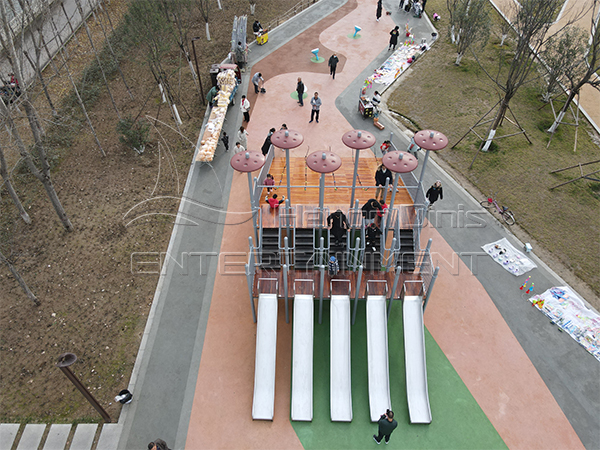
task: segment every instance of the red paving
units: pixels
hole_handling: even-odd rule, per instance
[[[425,317],[427,327],[506,444],[511,448],[583,448],[582,444],[551,394],[482,286],[460,261],[459,276],[441,268]],[[276,373],[275,416],[273,422],[253,421],[251,415],[253,390],[256,329],[252,319],[244,269],[249,236],[253,233],[251,223],[225,226],[220,252],[232,254],[222,259],[220,269],[216,277],[188,433],[186,448],[302,448],[290,422],[291,324],[285,324],[283,307],[279,311]],[[305,144],[291,152],[302,165],[309,145],[311,150],[330,146],[347,157],[350,151],[341,145],[341,134],[352,128],[334,105],[335,99],[375,55],[387,46],[389,30],[395,25],[384,15],[380,23],[364,19],[374,15],[374,1],[358,0],[327,17],[326,29],[319,23],[257,64],[252,72],[261,71],[267,78],[267,93],[254,100],[252,118],[249,125],[249,148],[258,150],[270,127],[285,123],[305,134]],[[332,81],[326,70],[308,71],[305,63],[296,64],[297,60],[308,59],[318,35],[320,48],[335,50],[346,59],[344,67]],[[301,76],[311,91],[323,92],[322,123],[309,124],[310,105],[301,109],[291,97],[297,76]],[[246,175],[234,174],[228,208],[233,224],[235,213],[248,210],[248,189]],[[450,256],[451,248],[434,229],[427,227],[423,233],[423,240],[433,237],[433,252]],[[346,37],[353,29],[355,23],[361,23],[363,39],[351,40]],[[458,314],[460,321],[448,319]],[[298,72],[280,72],[299,68]]]

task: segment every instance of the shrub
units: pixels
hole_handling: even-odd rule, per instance
[[[120,120],[117,125],[117,132],[121,134],[119,138],[120,142],[133,149],[139,154],[143,153],[149,140],[150,123],[143,119],[133,120],[130,115],[125,119]]]

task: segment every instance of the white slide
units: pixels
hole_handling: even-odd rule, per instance
[[[351,374],[350,331],[350,299],[348,295],[331,295],[330,344],[330,395],[331,421],[352,422]]]
[[[291,419],[295,421],[312,421],[313,417],[313,351],[314,329],[314,306],[313,295],[296,294],[294,298],[293,321],[293,346],[292,379]]]
[[[277,324],[277,314],[278,306],[276,294],[260,294],[258,302],[257,334],[256,341],[255,372],[253,405],[252,410],[252,417],[256,420],[273,420],[274,412],[275,380],[276,358]]]
[[[405,347],[406,379],[407,396],[410,419],[411,423],[422,423],[427,424],[432,422],[431,413],[428,394],[424,328],[423,317],[423,301],[422,296],[405,296],[403,304],[404,342]]]
[[[366,304],[368,364],[368,382],[369,394],[370,416],[372,422],[377,422],[381,415],[385,413],[387,409],[391,409],[390,385],[389,380],[388,345],[386,301],[386,297],[382,295],[368,295]]]

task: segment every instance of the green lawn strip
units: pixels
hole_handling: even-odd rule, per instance
[[[433,420],[430,425],[410,425],[405,388],[405,364],[401,305],[397,302],[392,310],[390,323],[388,327],[392,409],[399,424],[393,435],[388,448],[462,448],[506,448],[504,443],[431,335],[426,330],[426,348],[429,394]],[[304,448],[309,449],[363,449],[376,445],[371,438],[378,427],[370,422],[369,412],[365,302],[359,302],[356,324],[352,328],[352,387],[353,421],[349,423],[330,422],[329,356],[329,304],[325,301],[323,311],[323,324],[315,324],[314,341],[314,401],[312,422],[291,422]],[[314,315],[318,318],[318,305]]]

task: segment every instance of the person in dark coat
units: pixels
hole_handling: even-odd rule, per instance
[[[331,57],[329,58],[328,65],[330,69],[330,75],[332,75],[333,79],[335,79],[335,75],[338,62],[339,62],[339,58],[337,57],[336,53],[333,53]]]
[[[397,26],[392,30],[390,32],[390,38],[388,50],[395,50],[396,45],[398,44],[399,30],[399,26]]]
[[[422,10],[424,13],[425,9],[425,8],[427,0],[422,0]]]
[[[362,214],[364,218],[371,221],[375,219],[377,213],[381,208],[380,203],[375,199],[369,199],[362,207]]]
[[[428,208],[432,208],[433,204],[439,199],[443,199],[443,192],[441,182],[440,180],[437,180],[429,189],[426,194],[426,196],[430,203]]]
[[[382,0],[378,0],[377,5],[376,16],[376,20],[379,21],[382,15]]]
[[[382,439],[385,438],[385,443],[388,445],[391,433],[395,430],[397,426],[397,422],[394,418],[394,412],[388,409],[385,414],[381,415],[381,416],[378,422],[378,435],[373,435],[373,438],[377,444],[380,444]]]
[[[149,443],[148,446],[148,450],[170,450],[168,446],[164,440],[160,439],[156,439],[155,441]]]
[[[331,228],[331,234],[334,238],[336,244],[341,243],[346,235],[347,230],[349,226],[346,215],[342,211],[338,209],[337,211],[329,215],[327,219],[327,226]]]
[[[303,83],[301,78],[299,76],[298,78],[296,90],[298,97],[298,102],[300,106],[304,106],[303,103],[303,96],[305,89],[304,83]]]
[[[271,128],[268,135],[265,140],[261,148],[262,154],[266,156],[268,153],[271,146],[271,137],[274,132],[275,134],[275,128]]]
[[[379,239],[382,234],[381,230],[375,223],[371,223],[365,230],[365,242],[367,250],[370,251],[376,252],[379,245]]]
[[[387,180],[389,180],[388,184],[391,188],[392,184],[392,176],[391,171],[387,170],[387,169],[382,163],[377,170],[375,174],[375,180],[377,188],[376,191],[376,199],[382,202],[384,197],[384,188]]]

